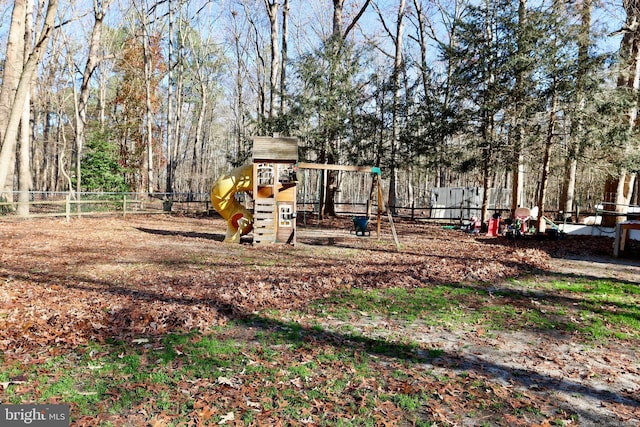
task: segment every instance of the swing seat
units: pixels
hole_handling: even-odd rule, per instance
[[[370,231],[367,231],[368,219],[366,216],[355,216],[352,218],[353,222],[355,234],[360,236],[364,236],[365,234],[370,235]]]

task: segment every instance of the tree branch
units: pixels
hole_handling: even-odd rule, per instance
[[[346,40],[347,36],[357,23],[358,21],[362,16],[370,3],[370,0],[366,0],[364,4],[354,19],[350,24],[345,31],[343,35],[343,40]]]
[[[374,9],[375,9],[384,28],[388,35],[392,40],[395,43],[396,42],[394,33],[393,33],[387,25],[381,10],[379,8],[375,3],[374,5]]]

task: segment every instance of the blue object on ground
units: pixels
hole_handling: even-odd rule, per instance
[[[370,234],[371,233],[367,231],[368,219],[366,216],[354,216],[353,218],[353,222],[356,235],[360,235],[364,237],[365,233],[369,233]]]

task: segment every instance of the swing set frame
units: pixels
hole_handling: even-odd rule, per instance
[[[370,173],[374,175],[376,180],[378,190],[377,231],[377,238],[380,239],[381,229],[381,222],[382,214],[386,211],[391,228],[394,241],[397,250],[400,251],[400,245],[392,215],[387,208],[386,203],[384,199],[382,186],[381,171],[379,167],[371,166],[361,166],[345,165],[298,162],[296,167],[299,169],[307,169],[327,171],[331,170],[336,171],[354,172],[365,173]],[[324,174],[324,188],[326,188],[327,182],[327,174]]]

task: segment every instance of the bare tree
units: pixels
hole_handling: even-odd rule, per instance
[[[620,48],[620,69],[618,75],[617,87],[633,92],[633,102],[626,114],[628,121],[628,133],[632,134],[637,128],[636,124],[638,116],[638,92],[640,88],[640,0],[622,0],[627,16]],[[605,225],[612,225],[617,222],[623,222],[626,218],[627,206],[630,202],[636,179],[636,174],[623,165],[619,168],[617,176],[610,176],[605,191],[609,188],[615,189],[615,196],[609,198],[609,194],[605,194],[605,201],[614,204],[617,215],[613,217],[605,217]],[[632,141],[627,141],[620,154],[620,158],[624,159],[632,153]]]
[[[0,88],[0,124],[0,142],[2,141],[7,130],[5,125],[8,121],[9,116],[13,105],[18,84],[24,65],[24,53],[27,0],[15,0],[13,8],[7,48],[3,70],[2,85]],[[1,165],[6,162],[8,168],[15,151],[15,141],[8,141],[6,146],[2,144],[2,154],[0,158],[0,176],[3,173]],[[13,189],[13,173],[4,178],[0,178],[0,191],[11,192]]]
[[[243,159],[243,140],[246,124],[245,112],[247,100],[245,85],[246,78],[248,71],[247,65],[250,39],[241,37],[247,32],[246,27],[248,23],[241,20],[237,11],[233,10],[231,13],[231,23],[229,31],[230,42],[232,49],[234,59],[233,76],[234,85],[233,90],[234,95],[233,100],[233,112],[234,116],[232,133],[233,147],[230,149],[231,153],[231,163],[237,167]]]
[[[344,26],[344,8],[345,0],[333,0],[333,28],[332,32],[333,36],[341,39],[346,40],[349,34],[357,24],[360,19],[370,4],[370,0],[366,0],[364,2],[355,16],[347,26],[346,30],[343,30]]]
[[[288,45],[289,13],[290,9],[289,4],[289,0],[284,0],[282,12],[282,21],[281,56],[281,64],[280,87],[280,107],[279,105],[280,114],[284,113],[285,108],[286,88],[286,81],[287,75],[286,71],[288,55]]]
[[[544,147],[542,170],[540,181],[540,188],[537,203],[539,211],[536,225],[536,229],[541,233],[545,231],[546,225],[544,214],[545,210],[550,170],[550,163],[552,146],[554,141],[554,133],[557,117],[558,102],[557,100],[558,96],[557,83],[555,76],[554,77],[552,87],[552,94],[551,107],[549,113],[549,117]]]
[[[148,15],[143,11],[141,15],[143,47],[144,63],[145,100],[146,110],[145,120],[146,134],[146,154],[147,186],[146,190],[150,194],[154,192],[155,184],[154,169],[153,165],[154,161],[153,138],[153,115],[151,86],[153,61],[152,54],[149,43],[149,28]]]
[[[513,160],[511,209],[513,213],[518,207],[523,205],[524,181],[524,157],[523,152],[524,130],[524,124],[526,108],[526,85],[529,77],[527,68],[524,63],[526,58],[530,53],[531,48],[526,30],[528,19],[527,0],[519,0],[518,7],[518,28],[516,31],[516,39],[517,45],[516,60],[520,65],[516,71],[516,78],[513,96],[514,100],[514,112],[513,119],[514,123],[513,144]],[[555,119],[555,110],[551,116]],[[551,141],[549,138],[549,145]]]
[[[274,116],[276,112],[275,108],[278,82],[277,82],[280,72],[280,64],[278,40],[279,38],[279,26],[278,22],[279,8],[279,3],[275,0],[264,0],[265,8],[266,8],[270,24],[270,49],[271,53],[270,68],[269,100],[267,116],[270,118]]]
[[[349,35],[360,19],[370,4],[370,0],[365,0],[349,24],[344,29],[344,8],[345,0],[333,0],[333,12],[332,41],[329,45],[332,50],[330,57],[332,61],[340,60],[343,53],[343,48]],[[338,171],[322,171],[323,178],[322,193],[319,210],[321,219],[325,216],[335,216],[335,194],[338,187]],[[322,162],[333,163],[336,161],[329,146],[339,144],[336,139],[340,139],[341,135],[327,135],[323,144],[320,157]],[[328,77],[331,82],[336,81],[335,70],[335,66],[330,67],[332,75]]]
[[[564,172],[565,172],[560,203],[560,208],[564,213],[565,217],[571,217],[575,207],[576,177],[577,172],[578,158],[583,149],[582,136],[583,129],[581,114],[584,109],[586,104],[585,81],[587,77],[589,57],[589,50],[591,46],[591,30],[592,0],[582,0],[581,11],[580,10],[581,20],[580,31],[578,37],[578,60],[576,76],[575,104],[576,114],[572,122],[572,127],[569,142],[568,152],[565,159]]]
[[[175,112],[174,97],[175,93],[174,84],[173,62],[174,50],[173,42],[174,26],[174,10],[171,1],[169,1],[168,8],[168,51],[167,60],[168,64],[167,71],[168,80],[167,101],[167,128],[166,135],[167,157],[166,177],[165,186],[165,192],[169,193],[173,193],[174,189],[175,172],[176,168],[178,143],[177,138],[177,120]]]
[[[416,22],[417,37],[408,36],[418,42],[420,50],[420,59],[419,63],[424,96],[427,102],[433,102],[429,99],[430,87],[429,65],[427,54],[429,41],[433,40],[435,44],[442,47],[448,51],[454,50],[458,42],[458,29],[461,18],[467,9],[467,0],[454,0],[450,5],[439,1],[434,2],[436,18],[428,14],[423,0],[413,0]],[[439,130],[438,135],[433,135],[434,139],[435,160],[437,164],[435,174],[435,187],[441,187],[446,185],[447,177],[446,158],[447,154],[446,145],[451,136],[450,131],[445,123],[439,123]],[[441,89],[438,92],[441,116],[446,117],[451,109],[454,96],[452,80],[454,69],[454,59],[450,55],[443,65],[444,69],[438,85]],[[435,24],[433,19],[439,19],[440,24]]]
[[[22,117],[29,92],[31,88],[32,79],[46,47],[54,27],[58,4],[58,0],[49,0],[42,28],[33,49],[26,60],[24,67],[19,76],[19,80],[9,114],[7,122],[6,130],[2,138],[2,148],[0,152],[0,183],[5,183],[8,177],[12,175],[12,170],[10,174],[11,159],[15,148],[18,135],[20,121]],[[24,28],[22,25],[22,37],[24,37]]]
[[[392,109],[392,135],[390,145],[390,177],[388,199],[388,203],[391,210],[394,211],[397,204],[398,161],[397,157],[400,141],[400,107],[402,91],[402,77],[404,73],[403,48],[404,40],[404,26],[403,21],[406,11],[406,4],[405,0],[399,0],[396,21],[395,32],[391,31],[385,22],[384,15],[380,9],[376,7],[380,19],[393,42],[394,46],[392,81],[393,94]]]
[[[256,57],[255,64],[255,73],[256,77],[254,83],[256,88],[257,96],[256,114],[260,123],[263,123],[263,120],[266,116],[266,104],[265,74],[267,66],[263,53],[264,45],[259,25],[251,11],[245,2],[243,2],[244,14],[251,27],[251,31],[250,33],[253,44]]]
[[[17,214],[20,216],[28,216],[30,209],[30,203],[29,190],[31,190],[32,180],[30,159],[31,153],[31,134],[30,129],[31,105],[31,91],[29,91],[26,98],[21,121],[19,146],[18,157],[18,201]],[[31,42],[33,27],[33,12],[34,4],[33,0],[27,0],[24,43],[24,58],[28,57],[31,47]]]
[[[76,153],[75,166],[76,164],[76,191],[80,192],[82,187],[81,182],[81,162],[83,150],[86,139],[87,113],[87,109],[90,92],[90,81],[94,72],[101,62],[101,47],[103,23],[107,9],[109,8],[111,0],[94,0],[93,5],[93,13],[94,23],[89,42],[89,48],[83,74],[78,99],[77,97],[75,116],[75,131]]]

